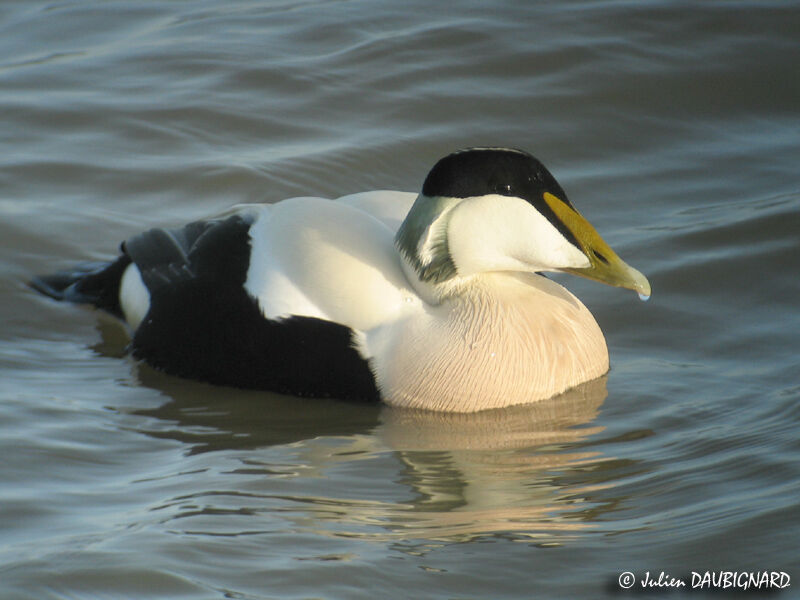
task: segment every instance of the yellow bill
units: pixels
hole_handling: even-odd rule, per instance
[[[564,268],[563,271],[614,286],[630,289],[637,292],[642,300],[647,300],[651,294],[651,287],[649,281],[642,273],[625,263],[610,247],[601,237],[592,225],[579,213],[555,195],[545,192],[543,198],[558,218],[573,235],[590,262],[589,267],[577,268]]]

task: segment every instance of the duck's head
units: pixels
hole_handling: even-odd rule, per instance
[[[396,244],[408,268],[413,270],[420,281],[432,287],[454,279],[494,271],[563,271],[612,285],[632,289],[644,298],[650,296],[650,284],[642,274],[622,261],[591,225],[571,204],[562,188],[541,162],[525,151],[503,148],[471,148],[453,153],[438,161],[426,178],[419,196],[397,233]]]

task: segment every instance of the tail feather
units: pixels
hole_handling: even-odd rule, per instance
[[[35,277],[28,283],[31,287],[39,292],[56,300],[82,304],[91,304],[116,316],[123,317],[119,299],[119,288],[122,276],[126,268],[131,262],[129,257],[123,255],[113,262],[101,262],[83,263],[70,270]]]

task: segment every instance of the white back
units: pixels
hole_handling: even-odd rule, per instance
[[[365,194],[354,195],[345,202],[316,198],[296,198],[263,207],[251,230],[252,256],[246,284],[247,291],[257,298],[265,317],[273,319],[295,315],[317,317],[337,322],[362,331],[397,317],[408,305],[420,302],[405,278],[393,243],[394,231],[386,224],[396,221],[413,195],[381,192],[375,198]],[[372,207],[384,220],[367,213],[362,207]],[[390,206],[395,199],[400,201],[401,207]]]

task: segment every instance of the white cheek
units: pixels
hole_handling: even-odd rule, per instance
[[[541,270],[547,270],[567,268],[582,268],[590,266],[590,262],[584,253],[567,240],[545,217],[535,210],[527,210],[528,221],[526,225],[529,229],[529,234],[522,239],[515,240],[521,245],[526,244],[520,258],[532,265],[539,265]]]
[[[464,276],[480,272],[503,270],[542,271],[555,270],[570,267],[585,267],[590,265],[587,257],[567,240],[548,220],[524,200],[518,198],[496,195],[490,195],[467,199],[454,210],[448,229],[449,248],[460,275]]]

